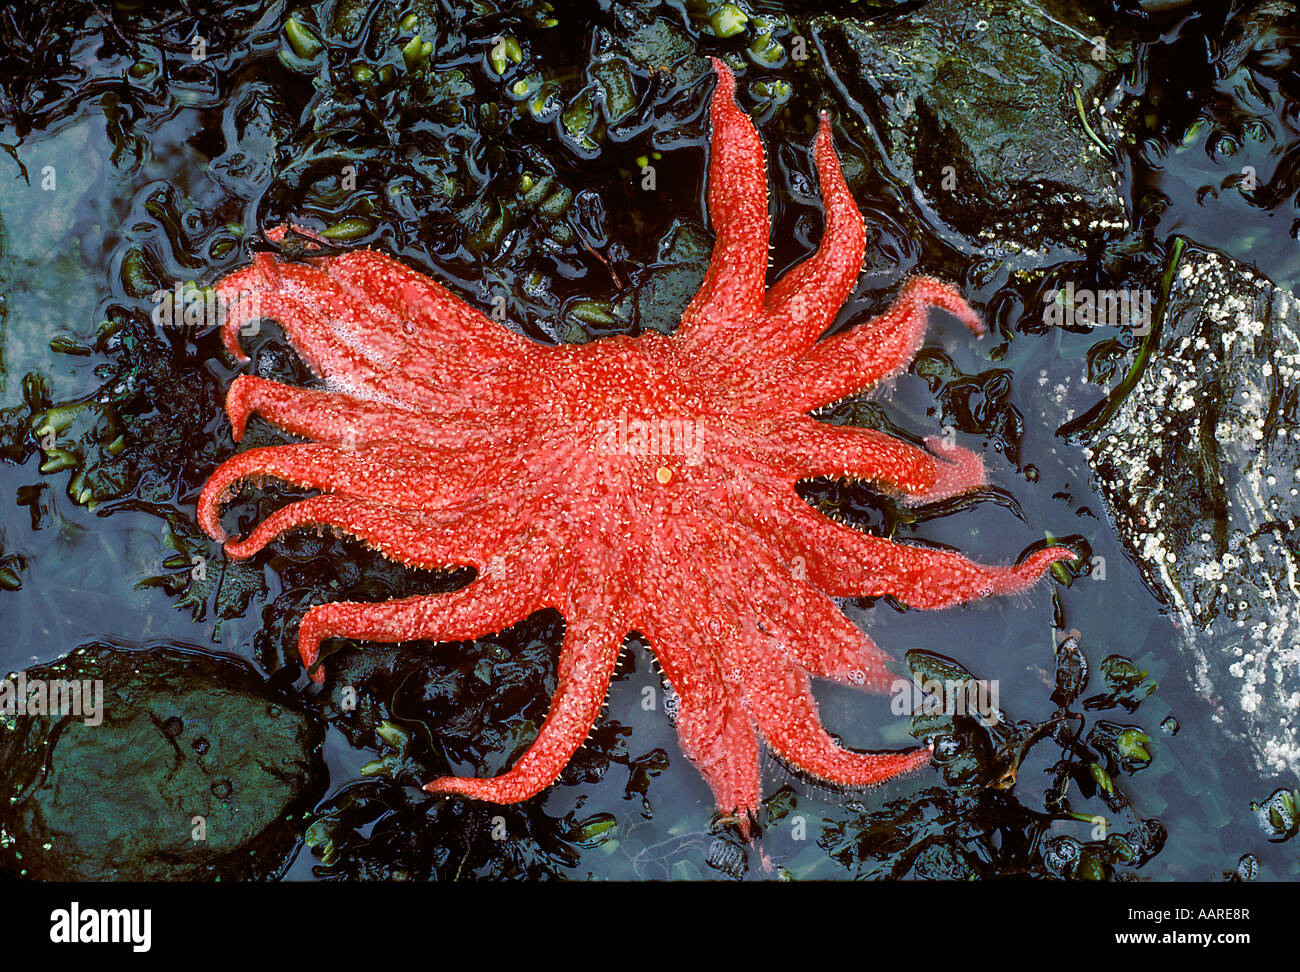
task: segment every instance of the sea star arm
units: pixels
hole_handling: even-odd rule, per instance
[[[845,615],[832,600],[807,581],[802,564],[789,569],[769,549],[764,539],[733,526],[728,528],[744,546],[757,568],[746,584],[761,631],[776,642],[768,650],[783,652],[810,675],[874,691],[884,691],[894,681],[889,666],[891,659]]]
[[[896,752],[864,753],[850,751],[836,744],[822,725],[807,677],[798,667],[781,657],[754,652],[753,647],[739,643],[735,649],[743,655],[745,668],[746,702],[760,733],[775,753],[790,764],[823,780],[845,786],[863,786],[875,784],[926,765],[931,757],[928,749],[917,749]]]
[[[768,361],[804,355],[823,334],[852,293],[858,279],[865,250],[865,232],[862,216],[846,184],[833,144],[829,116],[823,111],[815,142],[814,155],[824,207],[824,230],[817,252],[787,272],[767,294],[762,322],[753,332],[752,347],[759,360]]]
[[[772,433],[771,442],[785,457],[789,469],[799,479],[821,477],[862,479],[906,493],[913,502],[931,502],[966,492],[984,483],[984,468],[980,456],[932,436],[925,442],[934,452],[929,452],[896,437],[873,429],[831,425],[806,417],[800,417]]]
[[[510,569],[499,577],[483,573],[467,586],[447,594],[423,595],[375,603],[332,602],[311,607],[300,622],[298,636],[299,654],[313,681],[324,682],[324,670],[315,668],[321,643],[329,638],[346,638],[387,643],[421,640],[444,642],[467,640],[504,629],[551,604],[553,556],[528,547],[510,559]]]
[[[592,617],[567,617],[556,689],[548,713],[534,742],[507,772],[493,778],[440,777],[424,786],[428,792],[454,794],[497,803],[512,803],[531,797],[553,783],[587,738],[604,705],[623,640],[623,631],[607,611]]]
[[[710,685],[706,687],[675,682],[670,675],[669,680],[678,695],[677,728],[682,750],[704,777],[720,810],[735,817],[742,835],[749,838],[750,818],[757,815],[760,802],[760,777],[759,744],[751,715],[745,708],[738,687]],[[661,642],[657,650],[662,654],[672,654],[671,645]]]
[[[662,673],[678,697],[677,728],[682,750],[708,782],[719,810],[736,816],[742,834],[749,835],[749,817],[758,811],[760,783],[758,742],[751,717],[744,707],[741,688],[736,674],[723,671],[716,645],[728,637],[736,619],[710,596],[711,579],[698,569],[690,552],[699,549],[689,525],[682,518],[671,520],[647,537],[648,560],[644,582],[655,594],[639,605],[640,614],[629,622],[646,636]]]
[[[685,347],[709,346],[732,321],[753,319],[762,309],[766,282],[769,225],[765,152],[755,127],[734,101],[735,78],[723,61],[713,58],[717,84],[710,111],[712,131],[707,193],[709,214],[716,240],[703,282],[684,313],[674,337]]]
[[[855,625],[846,618],[838,606],[809,581],[806,562],[799,554],[789,557],[770,535],[757,532],[743,521],[715,513],[693,517],[692,538],[681,547],[690,550],[697,592],[684,598],[675,594],[678,612],[688,613],[704,609],[715,622],[714,640],[719,640],[720,619],[729,617],[744,630],[755,629],[771,641],[770,650],[787,654],[802,668],[814,676],[872,690],[881,690],[891,682],[890,659]],[[725,509],[725,501],[720,493],[711,505],[718,511]],[[656,580],[656,592],[672,590],[670,583]]]
[[[1041,549],[1017,565],[986,567],[951,551],[893,542],[830,520],[813,510],[793,489],[758,488],[743,490],[733,488],[729,492],[736,516],[764,538],[787,566],[796,565],[813,585],[830,597],[892,596],[903,603],[916,608],[942,608],[997,594],[1012,594],[1026,590],[1039,580],[1050,564],[1076,556],[1064,546]]]
[[[245,540],[227,539],[224,549],[232,559],[241,560],[253,556],[279,535],[294,528],[308,526],[328,526],[346,532],[395,561],[428,570],[440,570],[458,566],[485,567],[495,550],[502,548],[508,538],[517,528],[514,512],[447,518],[438,518],[393,508],[351,497],[324,495],[296,502],[277,511],[260,523]]]
[[[752,718],[744,706],[739,683],[727,679],[711,659],[714,649],[707,637],[703,638],[686,617],[673,611],[671,598],[665,598],[664,607],[642,625],[664,675],[678,697],[677,730],[682,750],[705,778],[720,810],[735,816],[743,834],[749,834],[749,817],[758,811],[760,787],[759,748]]]
[[[952,551],[899,544],[865,534],[859,534],[863,542],[859,545],[870,568],[848,584],[854,596],[890,595],[908,606],[921,609],[943,608],[990,596],[1020,593],[1037,582],[1054,562],[1074,559],[1075,555],[1064,547],[1052,547],[1036,551],[1020,563],[1003,567],[978,564]]]
[[[440,350],[454,352],[456,357],[477,367],[518,366],[520,358],[545,349],[490,319],[480,311],[430,278],[381,253],[370,250],[354,250],[344,254],[329,264],[329,273],[368,315],[387,314],[390,320],[400,322],[402,332],[414,338],[409,342],[427,351]],[[419,368],[420,354],[408,354],[405,359],[410,367]]]
[[[240,442],[245,432],[248,419],[255,414],[285,431],[323,443],[354,446],[387,441],[402,441],[447,449],[462,450],[475,443],[486,444],[494,438],[481,420],[468,418],[432,417],[427,410],[417,410],[375,400],[358,398],[338,392],[301,388],[250,375],[236,377],[227,395],[226,406],[235,440]]]
[[[239,344],[241,332],[250,324],[267,318],[279,322],[302,359],[317,376],[329,379],[346,391],[364,398],[392,401],[396,397],[407,404],[443,412],[456,412],[481,399],[484,404],[490,401],[489,386],[480,376],[476,383],[468,376],[457,387],[437,387],[419,376],[393,368],[393,361],[366,355],[324,316],[326,308],[318,305],[306,288],[295,288],[292,292],[262,291],[253,299],[240,301],[227,315],[222,330],[225,346],[238,359],[247,360]],[[264,262],[273,260],[269,254],[258,253],[254,260]],[[295,265],[281,265],[281,269],[293,267],[292,273],[299,276],[302,271]]]
[[[770,394],[805,412],[858,393],[905,369],[921,346],[931,308],[939,308],[955,316],[978,336],[984,333],[983,323],[962,297],[948,285],[929,277],[911,277],[904,285],[897,299],[885,313],[860,326],[820,341],[788,371],[773,373],[766,384]]]
[[[439,457],[444,461],[436,468],[429,466],[427,453],[416,446],[388,444],[346,449],[320,444],[296,444],[247,450],[227,460],[210,476],[200,496],[197,509],[200,525],[211,538],[224,541],[225,535],[219,521],[220,508],[239,481],[250,478],[271,477],[302,487],[338,492],[406,509],[436,509],[451,506],[454,502],[483,494],[481,459],[472,453]]]
[[[306,245],[299,259],[282,259],[271,253],[255,253],[252,265],[226,277],[219,290],[239,302],[243,323],[282,298],[307,306],[317,314],[316,331],[341,336],[370,360],[390,363],[402,359],[410,372],[438,380],[451,373],[462,378],[487,366],[514,364],[536,347],[525,338],[489,320],[484,314],[428,277],[382,253],[363,249],[316,258],[311,251],[324,249],[327,243],[308,230],[293,228]],[[238,344],[237,328],[226,327],[228,349],[241,361],[246,360]],[[266,233],[271,242],[283,242],[291,227],[277,226]]]

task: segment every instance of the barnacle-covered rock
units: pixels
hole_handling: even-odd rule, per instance
[[[1247,739],[1260,770],[1300,772],[1300,727],[1294,718],[1300,694],[1300,582],[1300,543],[1295,528],[1300,509],[1300,414],[1294,392],[1300,373],[1300,306],[1294,297],[1246,267],[1216,253],[1176,241],[1171,247],[1164,310],[1131,374],[1135,378],[1083,424],[1088,460],[1122,539],[1178,621],[1198,691],[1215,707],[1224,728]],[[1119,660],[1105,669],[1111,694],[1140,695],[1145,673],[1129,672]]]

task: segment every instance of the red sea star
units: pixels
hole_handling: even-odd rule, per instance
[[[864,325],[819,341],[854,288],[866,245],[862,218],[844,181],[824,113],[813,152],[825,208],[824,238],[816,252],[767,289],[768,213],[764,151],[754,126],[735,103],[733,74],[717,60],[707,207],[717,239],[708,272],[673,336],[610,337],[584,345],[543,346],[497,325],[426,277],[375,251],[304,255],[297,262],[261,253],[217,288],[255,297],[223,325],[228,348],[243,361],[238,330],[256,316],[274,318],[331,390],[307,390],[244,375],[232,384],[226,405],[237,440],[252,413],[313,442],[249,450],[225,462],[208,481],[197,506],[202,527],[220,541],[219,506],[242,479],[268,476],[325,491],[270,515],[247,539],[226,541],[229,556],[246,559],[290,527],[324,525],[348,532],[401,563],[432,569],[471,564],[479,575],[460,591],[375,603],[332,602],[309,609],[299,627],[299,651],[316,682],[319,645],[327,639],[458,641],[501,630],[546,607],[558,608],[566,620],[555,695],[537,739],[509,771],[493,779],[440,777],[425,789],[498,802],[522,801],[551,784],[586,738],[601,711],[626,633],[642,631],[679,699],[678,728],[683,748],[745,832],[759,799],[759,737],[786,762],[823,780],[846,786],[870,785],[925,764],[928,750],[864,754],[838,747],[819,721],[810,675],[881,690],[889,685],[886,657],[838,608],[831,597],[890,595],[915,608],[936,608],[1028,588],[1052,562],[1073,556],[1063,548],[1042,549],[1016,567],[984,567],[948,551],[898,544],[841,525],[815,512],[794,490],[798,479],[850,476],[919,502],[955,495],[983,482],[983,464],[973,453],[927,440],[934,453],[877,431],[821,424],[806,413],[901,372],[919,348],[929,308],[942,308],[980,335],[983,324],[955,291],[932,278],[910,278],[892,308]]]

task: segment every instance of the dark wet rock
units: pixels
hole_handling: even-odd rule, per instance
[[[1300,653],[1296,631],[1300,615],[1300,539],[1296,531],[1300,500],[1300,401],[1295,392],[1300,351],[1300,309],[1295,298],[1244,266],[1213,252],[1176,246],[1168,303],[1150,340],[1155,348],[1131,391],[1092,434],[1085,451],[1120,536],[1181,627],[1198,690],[1214,704],[1225,728],[1246,738],[1262,771],[1300,771],[1300,729],[1294,718],[1300,699]]]
[[[1255,57],[1264,64],[1280,67],[1291,63],[1295,55],[1295,31],[1300,26],[1297,22],[1297,6],[1288,0],[1266,0],[1254,9],[1233,20],[1224,35],[1217,40],[1220,54],[1218,68],[1224,78],[1230,75],[1248,58]]]
[[[660,242],[657,263],[647,269],[636,290],[635,298],[638,323],[643,327],[663,333],[671,333],[701,281],[711,252],[711,245],[698,224],[677,220]]]
[[[1000,257],[1023,250],[1031,261],[1044,249],[1077,250],[1129,227],[1113,158],[1088,131],[1102,129],[1106,106],[1116,104],[1120,48],[1094,40],[1109,31],[1077,9],[1050,14],[1039,4],[996,0],[934,0],[870,22],[825,16],[811,21],[810,30],[815,46],[825,52],[826,68],[849,113],[865,122],[897,178],[911,185],[917,202],[953,231],[953,242]]]
[[[247,665],[173,648],[127,649],[105,643],[80,647],[61,660],[24,672],[29,692],[34,680],[103,680],[98,720],[88,692],[78,715],[8,715],[0,717],[0,785],[6,798],[0,806],[0,869],[45,881],[261,879],[280,872],[304,826],[300,818],[324,792],[325,772],[320,753],[323,737],[322,723],[285,703]]]

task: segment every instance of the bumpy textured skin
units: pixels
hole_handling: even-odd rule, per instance
[[[784,761],[822,780],[846,786],[870,785],[926,764],[928,750],[863,754],[837,746],[819,721],[810,676],[881,690],[890,684],[885,655],[839,611],[832,597],[889,595],[918,609],[1025,590],[1068,550],[1044,549],[1012,567],[979,566],[952,552],[901,545],[850,528],[814,512],[794,490],[798,479],[847,476],[920,503],[958,494],[983,482],[983,463],[971,452],[929,441],[930,451],[879,432],[819,423],[807,411],[869,388],[904,369],[919,348],[930,308],[942,308],[980,335],[983,324],[955,290],[931,278],[911,277],[889,310],[863,325],[819,341],[855,286],[865,248],[863,220],[843,179],[825,115],[813,150],[825,208],[824,238],[816,252],[767,289],[768,209],[764,150],[754,126],[735,103],[731,71],[717,61],[707,206],[717,239],[706,277],[673,336],[612,337],[584,345],[543,346],[501,327],[423,275],[371,250],[285,260],[265,252],[217,286],[254,297],[224,323],[227,348],[240,359],[239,330],[255,316],[275,319],[330,390],[309,390],[242,375],[230,387],[226,406],[237,440],[252,413],[310,442],[245,451],[219,466],[203,490],[197,512],[208,535],[224,540],[219,507],[242,480],[269,476],[323,492],[267,517],[246,539],[225,542],[229,557],[249,558],[286,529],[323,525],[353,535],[399,562],[425,568],[473,565],[478,577],[457,592],[374,603],[328,603],[308,610],[299,628],[299,651],[314,680],[324,680],[317,655],[324,639],[456,641],[496,632],[543,608],[558,608],[566,621],[556,692],[538,739],[509,771],[495,778],[439,778],[425,789],[499,802],[524,800],[554,782],[600,715],[623,640],[630,630],[643,632],[679,700],[678,728],[683,748],[745,832],[759,799],[759,738]]]

